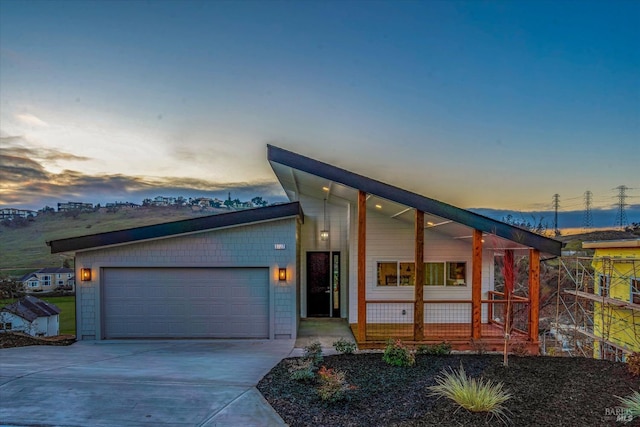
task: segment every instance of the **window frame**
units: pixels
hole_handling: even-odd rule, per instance
[[[424,271],[423,286],[433,287],[464,288],[468,287],[467,272],[467,261],[424,261]],[[389,288],[414,287],[416,282],[415,269],[415,262],[411,261],[382,259],[376,261],[376,270],[375,287],[380,289]],[[427,283],[427,279],[426,275],[429,270],[427,265],[442,265],[442,283]],[[395,283],[389,281],[394,277],[390,274],[385,274],[384,282],[381,277],[382,272],[381,268],[381,264],[396,264],[395,279]],[[462,277],[457,277],[453,270],[453,265],[457,269],[462,268]],[[408,274],[402,274],[406,267]],[[441,279],[439,277],[435,280]]]
[[[603,274],[598,274],[598,291],[597,296],[609,297],[610,295],[611,276]],[[603,293],[604,290],[604,295]]]
[[[636,277],[632,277],[631,279],[630,277],[630,297],[629,302],[635,304],[640,304],[640,278]],[[638,300],[638,302],[634,302],[634,296],[636,296]],[[635,286],[634,284],[635,281]]]

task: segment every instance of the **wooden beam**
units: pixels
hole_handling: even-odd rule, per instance
[[[515,272],[514,251],[506,249],[504,253],[503,262],[503,269],[502,271],[504,279],[504,294],[506,299],[513,301],[513,295],[515,279]],[[504,314],[509,317],[509,325],[513,326],[513,305],[508,303],[508,313]]]
[[[359,190],[358,195],[358,209],[357,214],[358,218],[357,233],[358,237],[357,242],[357,271],[358,317],[357,342],[364,342],[366,339],[366,283],[365,279],[366,267],[366,204],[367,196],[364,191]]]
[[[416,209],[415,214],[415,274],[414,287],[415,291],[414,296],[414,341],[420,341],[424,339],[424,251],[424,212]]]
[[[539,327],[539,309],[540,287],[540,252],[535,249],[530,249],[529,254],[529,297],[530,301],[529,310],[529,337],[530,341],[536,343],[538,342]]]
[[[482,231],[474,229],[473,233],[472,250],[473,251],[472,256],[472,335],[473,339],[480,339],[481,335],[482,321],[481,323],[482,305],[481,301],[482,293]]]

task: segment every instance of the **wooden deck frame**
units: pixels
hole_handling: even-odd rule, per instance
[[[358,298],[357,302],[358,310],[358,325],[356,338],[360,342],[366,341],[366,251],[366,193],[360,189],[358,192],[358,201],[357,218],[358,226],[357,233],[358,237],[357,246],[357,292]]]
[[[415,212],[415,268],[414,317],[413,334],[414,340],[418,340],[424,336],[424,286],[420,286],[424,277],[424,212],[417,210]]]
[[[482,311],[481,299],[482,295],[482,231],[475,229],[473,231],[472,252],[472,338],[477,341],[481,336],[482,321],[481,317]]]
[[[530,302],[529,309],[529,340],[533,343],[539,343],[538,333],[539,335],[539,308],[540,286],[540,252],[535,249],[529,249],[529,298]]]

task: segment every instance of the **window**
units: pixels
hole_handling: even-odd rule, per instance
[[[425,263],[425,280],[424,284],[427,286],[445,286],[445,263]]]
[[[0,329],[7,330],[12,330],[12,323],[10,322],[6,322],[8,323],[0,323]]]
[[[630,282],[631,294],[630,298],[630,302],[636,304],[640,304],[640,279],[638,278],[632,278]]]
[[[425,286],[466,286],[466,262],[441,262],[439,263],[425,263]]]
[[[599,284],[598,288],[598,292],[597,294],[601,296],[608,297],[609,295],[610,281],[610,277],[608,276],[603,275],[599,275],[598,284]]]
[[[50,286],[51,284],[50,279],[51,281],[51,276],[47,275],[43,275],[41,281],[42,279],[42,286]]]
[[[29,282],[29,286],[32,287],[37,287],[39,286],[38,283],[39,282]]]
[[[378,262],[377,286],[414,286],[415,280],[415,267],[413,262],[393,262]]]
[[[426,286],[466,286],[466,262],[428,262],[424,264],[424,279],[423,284]],[[415,286],[415,267],[414,263],[408,262],[378,262],[377,267],[377,286]]]

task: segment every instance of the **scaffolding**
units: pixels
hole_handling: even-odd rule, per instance
[[[640,257],[586,257],[574,256],[557,259],[556,309],[555,320],[542,338],[542,354],[590,357],[619,361],[624,361],[627,355],[640,349]],[[599,265],[598,271],[594,269],[593,265]]]

